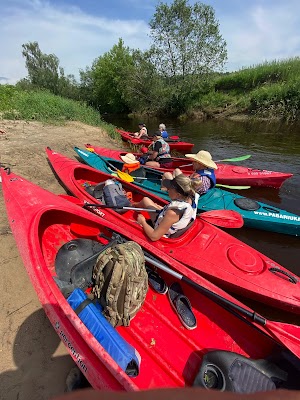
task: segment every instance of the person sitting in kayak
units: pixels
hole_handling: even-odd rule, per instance
[[[192,180],[196,180],[200,183],[196,191],[200,196],[206,193],[211,189],[215,187],[216,183],[216,178],[214,170],[218,168],[213,160],[211,154],[207,151],[201,149],[198,153],[194,154],[185,154],[185,156],[193,161],[193,168],[194,172],[189,176]],[[163,174],[163,179],[170,179],[177,174],[182,173],[180,169],[177,168],[173,173],[167,172]],[[163,182],[162,187],[163,189]]]
[[[140,168],[141,166],[140,162],[136,158],[133,153],[127,153],[127,154],[123,156],[121,155],[120,157],[124,163],[121,171],[129,174],[134,171]]]
[[[158,168],[161,166],[167,168],[171,168],[172,164],[172,161],[170,153],[170,147],[168,143],[166,143],[162,137],[160,131],[159,133],[155,133],[153,136],[153,142],[149,147],[149,148],[148,152],[149,156],[148,160],[145,165],[151,167]]]
[[[138,139],[148,139],[148,134],[146,126],[144,123],[140,123],[138,124],[139,130],[139,131],[134,133],[133,136]]]
[[[159,214],[149,213],[151,220],[153,226],[150,226],[142,214],[138,215],[137,221],[142,227],[145,233],[152,241],[156,241],[163,237],[170,237],[178,231],[187,227],[189,223],[196,219],[197,207],[199,196],[195,192],[195,188],[200,183],[190,179],[190,178],[181,173],[173,178],[164,180],[164,185],[167,189],[171,202],[163,207],[157,204],[147,197],[144,197],[139,203],[134,203],[134,207],[141,208],[148,208],[160,210]]]
[[[163,139],[167,139],[168,137],[168,132],[166,130],[166,125],[162,123],[159,126],[159,130],[161,133],[161,135]]]

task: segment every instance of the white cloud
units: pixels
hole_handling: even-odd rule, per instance
[[[134,48],[146,49],[148,45],[148,24],[141,20],[123,20],[117,19],[113,20],[95,16],[88,15],[76,7],[66,9],[53,7],[47,2],[35,0],[35,1],[24,0],[23,2],[12,7],[6,6],[5,12],[0,14],[0,36],[6,39],[0,43],[0,51],[2,55],[2,61],[0,65],[0,76],[5,77],[12,83],[26,75],[25,61],[22,57],[22,44],[32,41],[37,41],[42,52],[55,54],[60,59],[60,64],[65,70],[66,74],[72,73],[78,76],[79,69],[83,69],[87,66],[91,66],[93,60],[105,52],[110,50],[121,36],[124,41],[125,45]]]
[[[226,18],[221,24],[221,33],[227,42],[228,48],[228,71],[233,70],[258,64],[267,61],[280,60],[300,55],[300,33],[299,29],[300,19],[300,3],[291,1],[287,2],[273,3],[268,6],[259,4],[250,6],[241,13],[232,17]]]

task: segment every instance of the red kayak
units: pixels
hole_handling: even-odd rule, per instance
[[[171,150],[176,150],[180,152],[191,152],[194,145],[195,144],[187,142],[181,141],[179,140],[181,139],[167,139],[166,141],[169,145]],[[149,146],[152,142],[152,140],[148,139],[139,139],[132,137],[132,133],[117,129],[117,131],[121,136],[123,141],[129,142],[135,145],[140,145]]]
[[[270,305],[288,310],[300,314],[300,287],[299,278],[274,261],[230,235],[214,226],[213,223],[226,222],[226,212],[222,211],[211,212],[200,214],[191,227],[178,238],[163,238],[155,242],[151,242],[154,247],[171,256],[218,285],[228,290],[263,302]],[[112,176],[64,156],[52,150],[47,148],[47,156],[54,170],[66,188],[75,196],[83,202],[102,205],[101,201],[93,196],[93,190],[97,184],[97,194],[102,193],[104,182]],[[109,208],[101,208],[91,207],[89,208],[103,218],[111,221],[142,239],[150,242],[144,234],[142,229],[136,222],[137,212],[131,209],[121,214]],[[131,196],[133,201],[139,201],[145,196],[151,197],[157,204],[165,205],[167,201],[149,193],[133,184],[115,178],[121,182],[124,190]],[[234,218],[232,220],[228,219],[228,228]],[[149,218],[148,212],[144,217]]]
[[[9,222],[22,259],[33,286],[51,324],[77,365],[95,389],[133,391],[156,388],[196,386],[247,393],[282,388],[295,390],[300,389],[299,380],[300,369],[296,366],[300,355],[299,348],[300,327],[267,320],[165,254],[146,241],[137,238],[129,232],[39,187],[8,170],[1,169],[3,194]],[[184,328],[166,295],[159,294],[150,287],[142,307],[127,327],[112,328],[100,311],[93,314],[93,324],[83,319],[81,311],[74,312],[69,299],[79,290],[75,287],[69,296],[64,295],[58,276],[58,258],[64,248],[71,254],[83,239],[100,248],[108,245],[116,231],[123,240],[137,240],[142,247],[148,268],[152,269],[154,262],[167,268],[167,272],[159,271],[167,285],[181,281],[182,290],[188,298],[198,326],[193,331]],[[124,345],[133,349],[135,355],[139,354],[139,363],[134,363],[136,376],[124,369],[115,354]],[[105,323],[109,325],[107,343],[103,342],[104,330],[99,337],[96,327],[101,328]],[[115,349],[115,337],[123,345]],[[173,279],[170,271],[178,277]],[[72,286],[79,285],[75,279]],[[66,261],[65,270],[70,265]]]
[[[218,169],[215,171],[218,184],[233,185],[248,185],[252,187],[267,187],[280,188],[285,180],[293,176],[293,174],[264,170],[254,169],[241,166],[217,163]],[[190,159],[184,158],[178,158],[172,157],[172,168],[154,168],[162,172],[172,172],[175,168],[179,168],[186,174],[190,174],[193,172]],[[119,160],[121,155],[125,155],[127,152],[100,147],[89,144],[84,145],[99,155]],[[141,156],[143,153],[133,153],[137,156]]]

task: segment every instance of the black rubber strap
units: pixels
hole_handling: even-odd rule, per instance
[[[276,274],[277,273],[282,274],[288,277],[289,282],[294,283],[292,284],[297,284],[298,281],[296,277],[292,276],[291,274],[286,271],[282,270],[281,269],[276,267],[271,267],[273,268],[269,268],[269,271]],[[281,278],[283,278],[282,276]]]
[[[75,309],[74,310],[74,311],[78,316],[82,310],[87,306],[93,302],[91,299],[88,298],[86,299]]]

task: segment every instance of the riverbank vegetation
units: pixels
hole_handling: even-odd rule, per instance
[[[88,125],[101,127],[113,138],[119,138],[113,126],[104,122],[101,118],[99,112],[89,106],[85,102],[68,99],[44,90],[36,89],[26,90],[10,85],[0,85],[0,117],[4,119],[13,120],[25,120],[29,121],[34,120],[52,124],[63,124],[68,121],[79,121]]]
[[[22,46],[28,75],[13,87],[1,88],[5,98],[0,99],[0,112],[11,118],[32,118],[60,120],[77,118],[82,121],[95,125],[102,123],[100,116],[106,113],[180,117],[199,118],[224,118],[236,116],[260,118],[293,122],[300,119],[300,58],[267,62],[238,71],[229,73],[223,71],[227,58],[226,44],[219,31],[219,25],[212,7],[198,2],[190,6],[187,0],[175,0],[169,5],[161,2],[156,6],[156,11],[149,23],[152,42],[151,48],[144,52],[127,47],[121,38],[108,52],[95,59],[91,66],[87,66],[85,71],[81,70],[79,83],[72,74],[66,76],[55,55],[42,53],[37,42],[26,43]]]

